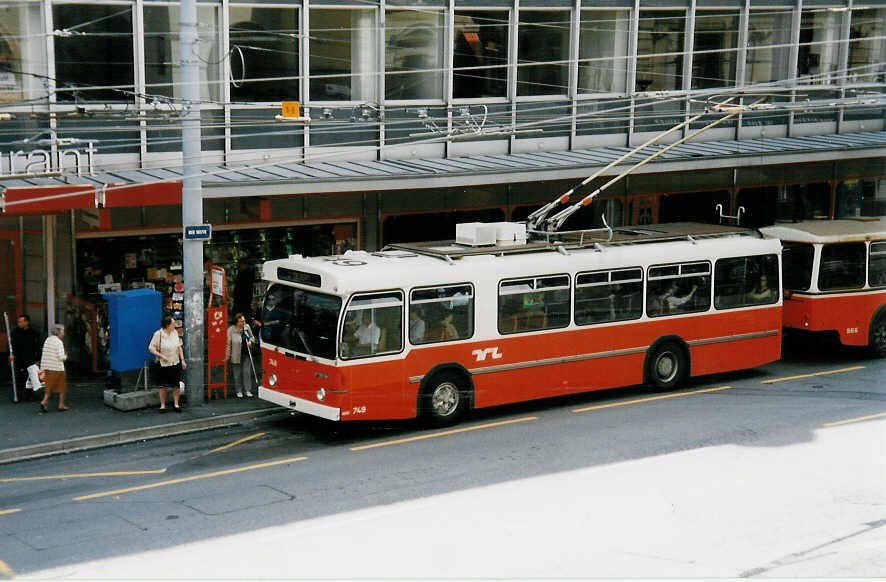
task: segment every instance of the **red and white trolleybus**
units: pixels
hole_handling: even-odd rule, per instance
[[[293,257],[265,262],[263,278],[269,283],[262,310],[263,399],[294,410],[332,420],[399,419],[424,416],[433,424],[451,424],[469,409],[641,383],[668,390],[690,376],[756,367],[781,357],[781,241],[763,238],[758,231],[744,228],[683,223],[549,234],[532,233],[528,239],[524,223],[458,224],[456,241],[392,245],[379,252],[351,251],[335,257]]]
[[[870,347],[875,356],[886,356],[886,217],[832,220],[818,220],[781,224],[760,229],[764,236],[781,239],[783,247],[784,289],[784,325],[787,329],[836,333],[843,344]]]

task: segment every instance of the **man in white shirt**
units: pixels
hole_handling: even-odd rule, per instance
[[[362,312],[361,325],[355,330],[355,335],[358,345],[370,347],[372,352],[376,351],[380,340],[381,330],[372,320],[371,313],[368,309]]]

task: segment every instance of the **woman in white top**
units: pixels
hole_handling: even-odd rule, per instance
[[[148,347],[149,351],[158,358],[160,364],[159,375],[155,380],[159,390],[160,400],[160,413],[166,412],[166,390],[171,388],[173,392],[174,410],[181,413],[179,402],[180,394],[180,383],[182,371],[187,366],[183,356],[182,341],[175,329],[173,317],[165,315],[162,321],[162,327],[154,333]]]
[[[59,393],[59,411],[65,411],[69,409],[65,404],[66,382],[64,362],[66,358],[66,354],[62,340],[64,336],[64,327],[56,324],[53,334],[46,339],[43,346],[40,367],[45,373],[45,395],[40,404],[40,413],[48,412],[47,405],[52,392]]]

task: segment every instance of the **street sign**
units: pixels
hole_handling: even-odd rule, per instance
[[[211,240],[212,229],[210,224],[184,226],[184,240]]]

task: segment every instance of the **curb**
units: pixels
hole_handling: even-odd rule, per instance
[[[241,422],[289,412],[283,408],[275,407],[269,409],[228,414],[206,418],[89,436],[0,450],[0,465],[20,461],[105,447],[213,429],[237,424]]]

